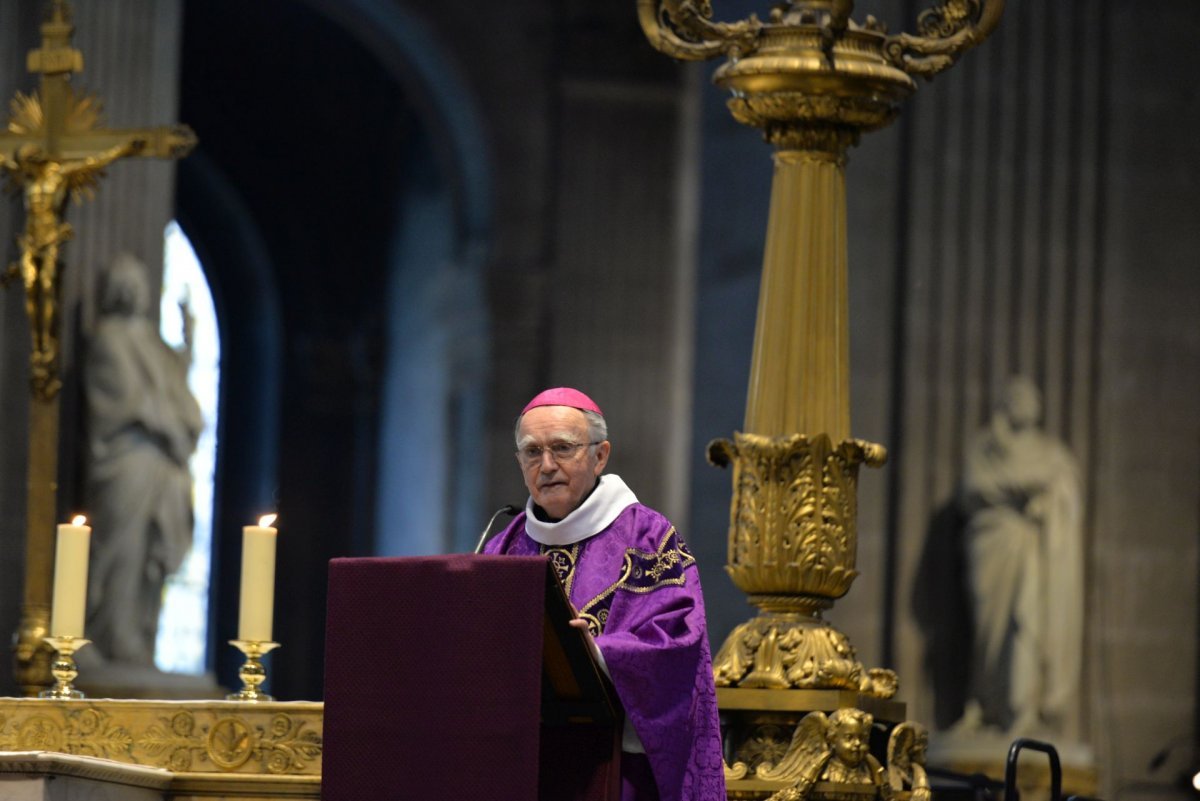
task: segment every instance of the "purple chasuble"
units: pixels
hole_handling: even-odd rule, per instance
[[[717,706],[698,569],[684,542],[664,516],[638,502],[626,507],[609,526],[582,541],[559,547],[544,546],[527,536],[524,512],[486,546],[485,553],[548,556],[579,615],[588,621],[628,718],[645,749],[661,801],[726,801]],[[636,776],[624,776],[627,787],[638,783]]]

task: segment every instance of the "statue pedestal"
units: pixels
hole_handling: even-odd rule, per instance
[[[811,711],[831,712],[841,708],[857,708],[869,713],[879,722],[894,724],[905,720],[906,706],[904,702],[870,696],[850,690],[832,689],[757,689],[718,687],[716,691],[719,709],[746,713],[765,712],[776,712],[801,717]]]

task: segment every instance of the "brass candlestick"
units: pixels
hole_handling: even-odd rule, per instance
[[[54,699],[79,699],[84,697],[84,693],[71,685],[78,674],[77,664],[73,658],[74,653],[90,642],[90,640],[71,636],[48,636],[44,639],[58,654],[51,665],[51,673],[57,683],[53,687],[40,692],[38,697]]]
[[[271,696],[259,690],[267,678],[265,669],[261,662],[260,657],[280,646],[279,642],[265,641],[232,640],[228,642],[238,648],[246,657],[246,661],[238,672],[243,684],[241,691],[227,695],[228,700],[255,702],[276,700]]]

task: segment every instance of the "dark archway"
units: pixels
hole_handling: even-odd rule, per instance
[[[216,0],[186,5],[181,118],[196,129],[201,143],[179,181],[180,219],[210,271],[227,335],[223,418],[214,574],[215,639],[219,679],[232,684],[238,658],[224,642],[235,635],[241,528],[268,506],[280,512],[274,635],[284,646],[271,669],[270,691],[282,699],[321,697],[326,573],[329,558],[379,552],[381,499],[393,497],[395,476],[380,443],[438,427],[451,443],[463,441],[483,426],[478,401],[487,378],[481,273],[487,228],[486,156],[467,96],[428,30],[387,3],[361,0],[346,3]],[[403,332],[406,319],[438,309],[421,331],[442,345],[455,343],[463,330],[477,331],[465,356],[456,348],[415,348]],[[456,380],[416,387],[415,402],[390,390],[436,374]],[[434,474],[410,496],[424,500],[446,482]],[[382,543],[392,551],[410,535],[397,528]],[[446,525],[482,512],[453,513]],[[445,534],[438,550],[453,546],[455,536]],[[239,241],[238,226],[256,242]],[[436,370],[421,371],[433,354]]]
[[[402,87],[420,123],[405,159],[389,255],[388,300],[379,441],[377,524],[371,552],[396,555],[467,549],[473,545],[484,503],[484,399],[488,378],[488,316],[482,277],[491,218],[489,199],[491,181],[483,124],[466,83],[447,54],[449,49],[423,20],[393,3],[374,0],[304,0],[351,32]]]

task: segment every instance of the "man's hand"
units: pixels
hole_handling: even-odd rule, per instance
[[[607,668],[599,648],[591,632],[587,621],[578,617],[568,621],[571,626],[582,631],[589,650],[595,660],[607,674]]]

